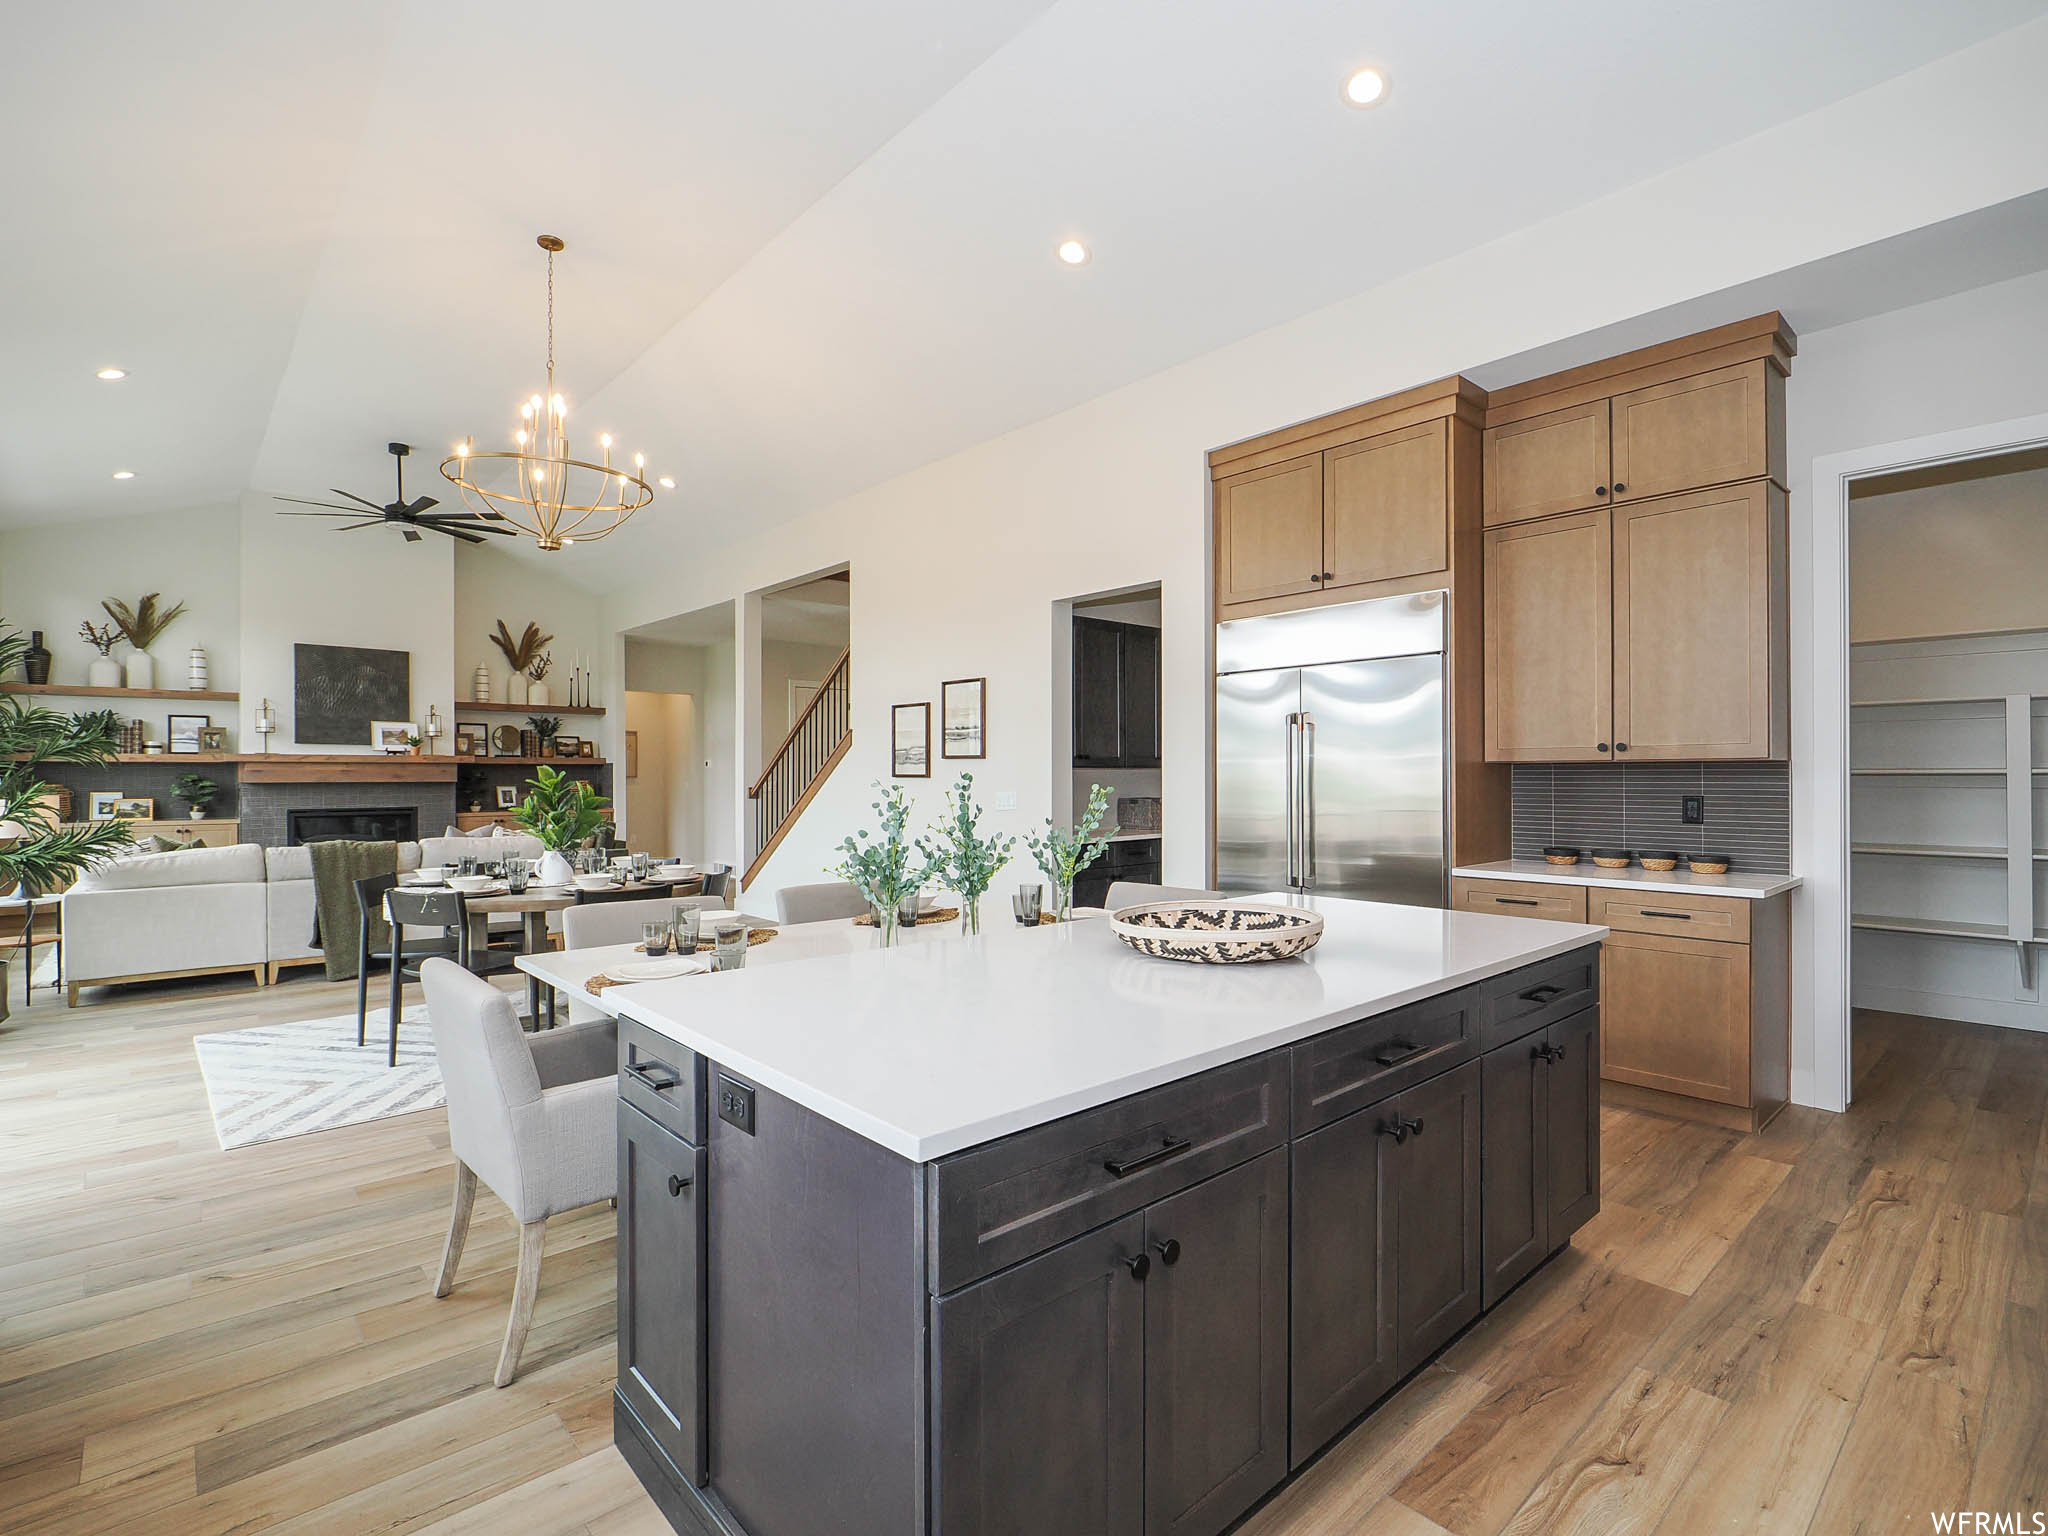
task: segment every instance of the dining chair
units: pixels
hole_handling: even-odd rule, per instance
[[[444,957],[426,960],[420,974],[445,1091],[451,1149],[456,1159],[452,1214],[443,1260],[432,1291],[438,1299],[451,1294],[480,1180],[505,1203],[520,1226],[519,1256],[511,1310],[493,1382],[501,1389],[514,1381],[535,1308],[547,1218],[617,1196],[617,1035],[611,1020],[565,1027],[536,1037],[523,1032],[510,995]]]
[[[565,951],[640,941],[646,922],[668,919],[677,906],[709,910],[717,904],[701,897],[661,897],[583,904],[565,909],[562,914]]]
[[[388,1061],[394,1067],[404,982],[420,978],[423,964],[430,958],[446,958],[474,974],[483,975],[515,968],[517,956],[512,952],[474,943],[465,894],[451,890],[411,890],[396,885],[384,894],[384,908],[391,926],[393,952],[390,957],[389,1034]],[[423,949],[413,949],[404,934],[408,927],[434,929],[439,937]]]
[[[1221,893],[1209,890],[1132,882],[1114,882],[1108,887],[1104,903],[1106,909],[1112,913],[1129,906],[1171,901],[1196,901],[1219,898]]]
[[[703,883],[701,895],[717,898],[721,904],[729,903],[732,893],[732,867],[721,863],[706,865],[703,870]]]
[[[793,924],[863,916],[871,911],[871,905],[851,882],[826,882],[785,887],[777,892],[777,913],[782,924]]]
[[[402,958],[394,959],[395,934],[388,933],[382,946],[373,946],[372,931],[388,927],[384,897],[399,885],[396,874],[385,874],[352,881],[359,914],[359,937],[357,963],[357,1001],[358,1047],[366,1045],[367,1000],[369,972],[372,961],[381,961],[394,968],[402,961],[412,964],[415,975],[420,962],[436,956],[455,958],[461,952],[457,936],[447,933],[407,941]],[[397,1019],[394,1010],[388,1056],[390,1064],[395,1066]]]

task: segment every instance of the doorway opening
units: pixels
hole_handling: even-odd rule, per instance
[[[1073,824],[1085,816],[1098,785],[1103,793],[1101,833],[1111,838],[1103,856],[1074,882],[1075,905],[1101,906],[1113,882],[1161,884],[1164,802],[1162,792],[1163,701],[1160,585],[1154,583],[1071,599],[1055,606],[1052,815],[1056,823]]]

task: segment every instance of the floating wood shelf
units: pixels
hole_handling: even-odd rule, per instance
[[[559,767],[598,767],[608,765],[608,760],[603,758],[530,757],[522,756],[465,757],[454,759],[460,763],[477,766],[522,766],[547,765]]]
[[[334,755],[274,754],[267,756],[238,756],[240,783],[355,783],[454,782],[460,760],[451,755],[405,756],[374,754]]]
[[[453,706],[457,715],[472,711],[486,713],[508,713],[526,715],[572,715],[603,716],[607,711],[601,706],[551,704],[542,706],[505,702],[458,702]]]
[[[73,698],[115,698],[208,701],[239,701],[241,694],[233,691],[179,689],[151,689],[107,688],[53,684],[0,683],[0,693]]]

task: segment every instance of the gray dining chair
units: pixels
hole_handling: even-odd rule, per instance
[[[783,887],[776,896],[778,917],[783,924],[795,924],[861,916],[871,911],[870,903],[850,882],[829,882]]]
[[[708,865],[702,870],[702,895],[719,899],[721,904],[729,903],[732,896],[732,870],[730,865],[717,863]]]
[[[1209,890],[1132,882],[1114,882],[1108,888],[1104,903],[1105,908],[1112,913],[1129,906],[1171,901],[1194,901],[1220,898],[1222,893]]]
[[[645,923],[668,918],[676,907],[691,907],[700,910],[716,910],[722,905],[716,898],[698,897],[647,898],[579,905],[563,910],[564,949],[571,950],[634,942],[642,938]]]
[[[451,1150],[457,1160],[450,1230],[433,1293],[437,1299],[451,1294],[480,1180],[505,1203],[520,1226],[519,1256],[510,1316],[493,1381],[501,1388],[514,1381],[536,1302],[546,1223],[549,1217],[617,1196],[617,1027],[609,1021],[570,1026],[533,1037],[523,1032],[511,996],[447,959],[434,958],[422,965],[421,977],[446,1097]]]

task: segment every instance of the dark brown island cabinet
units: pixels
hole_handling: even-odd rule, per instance
[[[1213,1536],[1227,1530],[1568,1241],[1599,1208],[1599,948],[1595,944],[920,1165],[633,1023],[620,1020],[619,1368],[614,1438],[675,1529],[696,1536]]]

